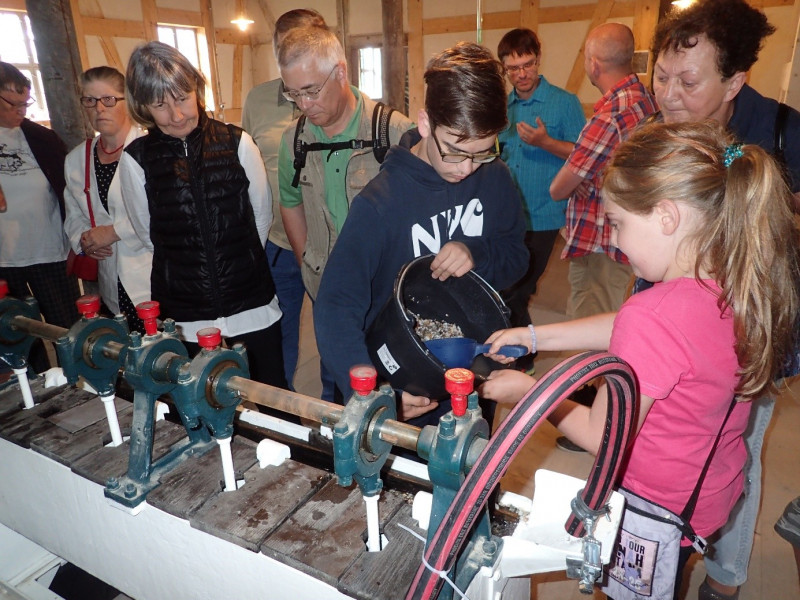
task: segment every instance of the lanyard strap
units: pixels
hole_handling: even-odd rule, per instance
[[[91,226],[95,228],[95,223],[90,192],[90,168],[91,150],[92,140],[87,138],[86,143],[85,175],[85,186],[84,190],[86,197]]]

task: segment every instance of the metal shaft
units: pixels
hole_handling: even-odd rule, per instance
[[[40,338],[53,342],[68,334],[69,330],[58,326],[21,316],[15,316],[12,320],[12,324],[15,328]],[[107,341],[102,348],[103,355],[112,360],[118,360],[120,353],[124,350],[125,345],[118,342],[111,341]]]
[[[231,378],[227,384],[229,390],[239,392],[245,400],[292,414],[331,426],[335,425],[340,419],[343,412],[343,407],[326,401],[285,390],[236,376]],[[395,420],[385,420],[380,427],[380,438],[393,445],[416,451],[420,429]]]
[[[274,387],[237,376],[231,378],[228,382],[229,389],[240,393],[245,400],[292,414],[333,427],[340,419],[343,411],[342,406],[319,399]],[[392,445],[415,451],[421,429],[395,420],[386,420],[380,426],[379,437]],[[34,336],[54,342],[69,333],[67,329],[22,316],[15,316],[12,321],[13,326]],[[108,341],[103,344],[102,352],[106,356],[115,360],[126,346],[117,342]]]

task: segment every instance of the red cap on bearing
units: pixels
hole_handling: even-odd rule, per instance
[[[76,302],[76,305],[79,312],[83,317],[89,319],[97,317],[100,309],[100,297],[95,294],[82,295]]]
[[[210,350],[219,347],[221,344],[221,333],[220,329],[213,327],[208,327],[200,330],[196,333],[199,346],[204,349]]]
[[[351,387],[358,395],[367,395],[374,390],[377,382],[377,372],[374,367],[367,365],[359,365],[351,368],[349,373]]]
[[[0,299],[5,298],[8,294],[9,288],[6,280],[0,279]]]
[[[160,313],[160,304],[156,301],[146,301],[136,305],[137,314],[144,323],[146,335],[155,335],[157,332],[157,322],[156,320]]]
[[[474,373],[468,369],[462,368],[449,369],[445,373],[445,387],[447,392],[451,394],[451,404],[454,416],[463,416],[466,412],[468,401],[467,396],[474,390]]]

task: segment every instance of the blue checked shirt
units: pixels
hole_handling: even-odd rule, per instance
[[[508,111],[509,127],[500,134],[499,139],[502,146],[502,158],[507,164],[523,199],[524,209],[528,231],[556,230],[564,226],[566,201],[553,201],[549,192],[550,183],[563,165],[563,160],[540,148],[523,143],[516,130],[516,124],[521,121],[536,127],[536,118],[540,117],[544,123],[550,136],[558,140],[575,142],[586,122],[582,108],[577,96],[549,83],[544,76],[540,76],[539,84],[530,98],[523,101],[513,89],[508,98]]]

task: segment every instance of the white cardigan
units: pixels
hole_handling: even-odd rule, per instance
[[[122,200],[120,180],[118,167],[111,182],[108,193],[108,212],[104,209],[99,198],[93,158],[98,136],[92,141],[90,172],[90,193],[96,226],[103,225],[112,225],[120,240],[112,245],[113,256],[99,261],[98,277],[101,297],[111,311],[119,313],[117,282],[118,276],[134,305],[150,299],[150,276],[152,265],[152,252],[146,249],[132,227]],[[85,192],[85,163],[86,151],[85,142],[80,144],[69,153],[65,162],[66,189],[64,194],[66,211],[64,227],[72,248],[77,253],[81,252],[80,235],[91,227]],[[125,146],[138,137],[147,133],[133,126],[125,141]]]

